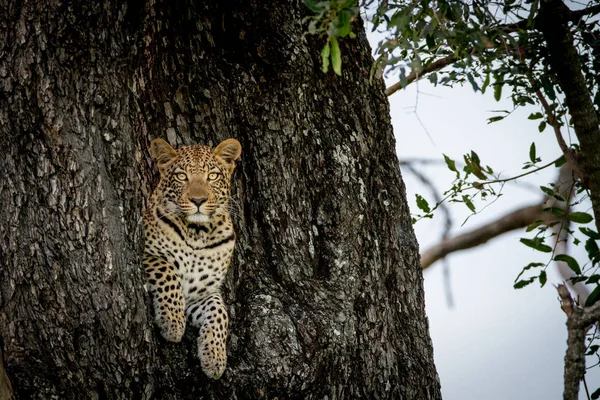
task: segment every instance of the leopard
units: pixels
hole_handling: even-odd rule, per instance
[[[155,320],[162,336],[169,342],[181,342],[187,323],[198,329],[197,346],[198,356],[202,370],[207,376],[215,380],[220,378],[226,369],[227,355],[226,347],[229,319],[221,288],[232,258],[236,237],[228,206],[230,199],[231,179],[242,150],[239,141],[232,139],[223,140],[216,148],[196,144],[184,146],[175,149],[164,139],[154,139],[150,145],[150,152],[158,168],[160,179],[150,198],[143,214],[144,236],[144,247],[142,260],[146,281],[146,287],[152,298]]]

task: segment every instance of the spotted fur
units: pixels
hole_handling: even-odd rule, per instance
[[[147,286],[153,297],[156,321],[165,339],[175,342],[180,341],[184,333],[187,318],[191,325],[199,328],[198,353],[204,373],[214,379],[220,378],[226,367],[226,343],[228,331],[228,314],[220,292],[221,285],[228,269],[235,242],[235,235],[227,206],[230,195],[230,179],[235,167],[235,162],[241,153],[241,146],[236,139],[225,140],[214,150],[206,146],[194,145],[173,149],[165,140],[157,139],[152,142],[150,151],[157,163],[161,176],[159,184],[153,193],[144,216],[145,243],[143,260]]]

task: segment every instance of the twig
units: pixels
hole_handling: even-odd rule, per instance
[[[476,182],[480,185],[498,183],[504,183],[521,178],[522,177],[538,172],[554,164],[561,159],[560,158],[560,157],[549,163],[535,169],[516,176],[504,179],[499,179],[488,181]]]
[[[448,65],[454,63],[458,59],[453,55],[451,55],[440,59],[428,65],[421,70],[417,72],[412,72],[407,76],[405,85],[403,85],[401,81],[398,82],[389,87],[385,90],[385,94],[389,96],[401,89],[407,86],[426,74],[437,71],[442,69]]]
[[[453,223],[450,212],[445,202],[442,201],[435,186],[427,177],[412,166],[408,161],[403,164],[405,169],[407,169],[426,186],[429,187],[436,204],[440,204],[440,208],[444,216],[444,228],[442,234],[442,241],[448,239]],[[448,264],[446,263],[443,270],[445,291],[447,302],[449,307],[452,308],[454,303],[450,282],[450,270]]]
[[[560,129],[560,125],[551,107],[539,89],[538,88],[535,92],[542,106],[550,124],[553,128],[558,143],[568,163],[570,164],[571,168],[578,178],[583,181],[584,174],[577,160],[575,151],[568,146],[564,140],[562,133]],[[535,83],[530,76],[530,84],[535,87]]]

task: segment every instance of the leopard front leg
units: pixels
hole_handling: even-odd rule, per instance
[[[175,269],[172,265],[162,258],[144,253],[143,263],[146,276],[147,287],[152,295],[155,315],[155,320],[161,331],[162,336],[168,341],[179,342],[184,334],[186,321],[184,316],[185,302],[179,277]]]
[[[204,373],[212,379],[219,379],[222,375],[226,367],[227,356],[226,347],[228,332],[228,314],[223,300],[220,293],[216,292],[207,295],[188,305],[186,313],[192,325],[200,328],[198,340],[198,353]]]

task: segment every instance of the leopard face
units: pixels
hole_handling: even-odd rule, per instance
[[[229,139],[223,142],[214,150],[206,146],[197,145],[185,146],[175,150],[163,140],[157,139],[151,144],[151,153],[156,158],[161,175],[161,179],[155,191],[156,201],[156,206],[162,215],[177,215],[182,217],[190,223],[201,223],[208,222],[214,217],[224,213],[230,196],[230,182],[232,173],[235,167],[235,161],[241,153],[241,147],[238,141],[234,139]]]

